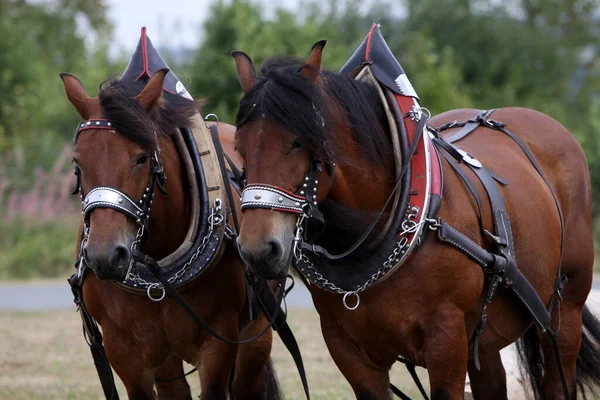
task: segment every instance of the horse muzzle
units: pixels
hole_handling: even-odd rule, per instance
[[[255,276],[266,279],[274,279],[284,277],[287,275],[291,261],[291,251],[285,247],[281,241],[275,237],[269,237],[253,246],[248,246],[238,240],[238,246],[241,257]]]
[[[110,281],[121,281],[125,280],[131,259],[131,253],[129,249],[126,245],[119,243],[109,248],[105,251],[100,252],[92,246],[88,244],[83,248],[83,256],[86,263],[95,273],[98,279]]]

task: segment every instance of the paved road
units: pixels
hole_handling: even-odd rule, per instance
[[[27,283],[0,282],[0,311],[41,311],[66,309],[74,307],[70,289],[65,279],[65,282],[55,281],[47,281]],[[289,307],[312,307],[312,300],[309,292],[302,284],[298,283],[287,298],[287,303]],[[600,279],[594,281],[593,290],[600,292]]]
[[[57,310],[74,308],[73,299],[69,285],[65,280],[64,282],[56,281],[46,281],[26,283],[0,282],[0,311],[38,311]],[[287,297],[287,303],[289,307],[312,307],[312,301],[309,291],[301,284],[297,284],[292,291]]]

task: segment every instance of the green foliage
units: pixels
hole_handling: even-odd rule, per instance
[[[47,277],[66,276],[73,268],[77,228],[78,224],[76,219],[70,220],[56,220],[38,225],[31,225],[21,219],[10,223],[3,223],[0,238],[0,279],[24,279],[36,277]]]
[[[73,108],[66,100],[59,72],[73,72],[90,88],[96,86],[114,70],[114,63],[107,58],[107,46],[100,38],[111,31],[104,14],[106,7],[101,0],[58,0],[54,2],[40,2],[10,1],[0,2],[0,91],[0,166],[8,175],[20,172],[12,168],[18,163],[30,167],[29,172],[33,166],[47,168],[53,163],[57,152],[72,135],[74,124],[78,119]],[[98,39],[94,48],[87,47],[81,34],[78,30],[76,16],[85,15],[89,24],[97,29]]]

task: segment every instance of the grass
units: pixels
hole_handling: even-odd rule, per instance
[[[74,310],[42,313],[0,312],[0,399],[23,400],[27,399],[64,400],[99,400],[104,399],[89,350],[82,336],[79,315]],[[289,321],[301,347],[311,390],[311,398],[317,400],[354,398],[351,389],[331,359],[321,336],[316,312],[308,309],[291,309]],[[292,359],[278,338],[274,343],[273,358],[283,392],[287,399],[303,399],[302,387]],[[413,398],[419,398],[418,391],[401,365],[393,367],[391,375],[392,381]],[[200,392],[197,374],[188,377],[195,399]],[[126,398],[126,391],[119,380],[118,388],[121,398]],[[427,388],[426,374],[421,369],[420,374]]]

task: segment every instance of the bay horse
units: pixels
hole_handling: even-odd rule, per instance
[[[159,302],[151,301],[146,295],[125,290],[115,284],[127,279],[127,267],[130,263],[132,243],[138,240],[136,222],[113,208],[95,208],[89,215],[89,231],[83,248],[84,260],[95,274],[88,274],[83,284],[83,298],[88,311],[102,328],[107,359],[124,384],[130,399],[192,399],[190,389],[184,375],[182,360],[198,368],[202,390],[201,399],[276,399],[281,398],[275,373],[270,362],[272,334],[270,329],[257,340],[240,346],[218,340],[196,323],[174,299],[168,296]],[[195,102],[167,92],[163,96],[163,81],[168,70],[164,69],[155,73],[147,83],[116,81],[105,84],[96,98],[88,96],[81,82],[70,74],[61,74],[67,97],[85,122],[79,127],[72,158],[78,167],[82,197],[95,187],[114,188],[133,200],[154,196],[147,240],[140,245],[143,252],[158,260],[174,252],[186,238],[192,210],[192,195],[183,160],[174,140],[175,129],[190,127],[198,110]],[[232,340],[245,339],[255,336],[269,325],[264,315],[253,321],[249,320],[245,305],[246,293],[244,271],[235,246],[228,242],[218,263],[183,288],[180,293],[199,315],[219,334]],[[233,148],[233,127],[219,122],[219,131],[223,145],[230,158],[240,162]],[[156,184],[150,194],[146,186],[157,161],[153,158],[158,153],[168,181]],[[80,233],[77,244],[79,250],[82,237]],[[161,194],[159,189],[164,189],[168,196]]]
[[[237,117],[236,147],[245,163],[248,197],[241,202],[244,213],[238,243],[242,257],[257,276],[272,278],[287,274],[291,260],[304,261],[302,253],[303,218],[315,216],[322,233],[304,248],[318,247],[325,249],[310,259],[311,268],[301,270],[313,298],[328,349],[359,400],[390,398],[389,370],[399,356],[428,370],[431,399],[463,399],[466,373],[469,374],[475,399],[506,399],[506,378],[499,351],[523,336],[525,359],[536,396],[545,399],[562,399],[565,387],[571,398],[575,398],[578,384],[600,384],[600,324],[584,305],[592,284],[594,252],[591,224],[591,186],[585,156],[578,142],[561,123],[539,112],[522,108],[501,108],[492,116],[506,125],[527,148],[522,149],[506,134],[481,125],[459,142],[461,149],[492,169],[498,180],[508,184],[499,188],[510,217],[518,268],[531,284],[546,307],[554,296],[559,265],[569,282],[561,293],[563,306],[554,310],[553,321],[561,320],[557,338],[565,379],[563,388],[552,341],[532,324],[533,319],[506,289],[500,288],[487,311],[487,326],[479,342],[479,369],[470,338],[481,319],[482,305],[492,284],[474,259],[429,234],[406,262],[375,286],[364,291],[386,271],[366,275],[364,286],[350,285],[383,260],[400,256],[396,232],[386,231],[382,220],[358,248],[353,247],[382,209],[387,217],[392,216],[392,206],[386,207],[397,183],[391,130],[377,86],[320,69],[324,41],[316,43],[307,61],[290,58],[266,60],[259,78],[250,57],[242,52],[233,52],[243,93]],[[480,230],[476,201],[449,163],[440,161],[444,173],[443,192],[438,215],[478,248],[491,249],[490,239]],[[428,121],[430,125],[452,127],[459,121],[470,120],[478,111],[463,109],[445,112]],[[481,227],[494,233],[490,204],[482,202]],[[548,187],[524,153],[528,148],[549,182]],[[414,108],[402,116],[407,125],[421,118],[421,110]],[[486,193],[471,170],[461,172],[474,183],[474,191]],[[395,80],[405,93],[414,92],[402,74]],[[323,255],[349,250],[353,254],[337,261]],[[561,227],[557,204],[564,219],[564,246],[561,257]]]

